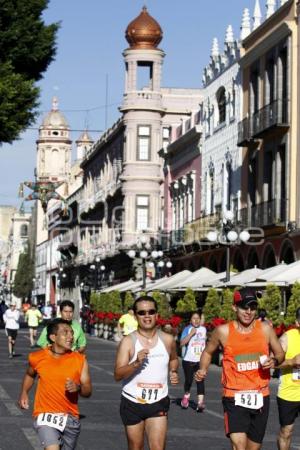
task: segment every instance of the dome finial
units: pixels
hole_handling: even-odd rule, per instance
[[[267,0],[266,5],[266,18],[268,18],[275,12],[276,6],[276,0]]]
[[[229,45],[234,43],[234,35],[232,25],[228,25],[227,29],[226,30],[225,40],[225,44],[227,44]]]
[[[57,111],[58,109],[58,99],[55,95],[52,99],[52,111]]]
[[[155,49],[161,41],[163,36],[163,32],[160,26],[156,20],[152,17],[149,14],[146,6],[144,5],[141,12],[139,16],[134,19],[128,26],[126,30],[125,36],[129,44],[131,49]]]
[[[212,59],[213,58],[217,58],[219,55],[220,54],[219,49],[218,39],[216,38],[213,39],[211,54]]]

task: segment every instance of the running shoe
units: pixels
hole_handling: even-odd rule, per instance
[[[189,406],[189,396],[185,395],[184,395],[181,401],[181,406],[183,409],[187,409]]]
[[[204,411],[205,407],[205,405],[202,401],[202,403],[198,403],[196,410],[196,412],[200,413]]]
[[[10,358],[8,359],[12,359],[13,357],[14,356],[10,353],[8,357]]]

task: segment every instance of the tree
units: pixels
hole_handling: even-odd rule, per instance
[[[192,289],[188,288],[185,293],[184,297],[177,302],[176,309],[176,313],[190,313],[197,310],[197,305],[194,292]]]
[[[300,283],[296,282],[293,286],[291,292],[291,296],[288,302],[287,312],[286,314],[285,321],[285,325],[291,325],[295,323],[295,315],[296,311],[300,306]]]
[[[122,312],[122,303],[121,299],[120,292],[116,290],[109,293],[108,294],[108,303],[109,311],[107,312],[120,313]]]
[[[221,303],[219,294],[217,290],[213,288],[210,288],[208,292],[203,310],[204,315],[205,319],[206,322],[210,322],[213,318],[220,317],[221,311]]]
[[[13,293],[16,297],[24,299],[27,298],[31,298],[31,294],[33,289],[34,263],[33,259],[32,259],[29,245],[27,245],[26,250],[22,253],[19,256],[18,264],[16,273],[14,281]]]
[[[267,313],[267,318],[271,320],[271,321],[274,326],[278,326],[283,320],[283,316],[281,315],[282,309],[282,300],[281,293],[279,287],[274,284],[268,284],[263,296],[259,301],[259,307],[265,309]]]
[[[171,317],[172,313],[172,311],[168,300],[166,295],[161,293],[157,291],[156,291],[154,292],[153,292],[152,296],[157,303],[158,311],[159,316],[164,319],[167,319]]]
[[[127,313],[128,309],[129,309],[133,307],[134,299],[132,293],[130,291],[126,291],[124,302],[124,311],[126,311]]]
[[[9,143],[18,138],[19,134],[34,122],[37,113],[38,99],[40,90],[35,83],[41,79],[48,66],[54,58],[56,52],[55,39],[59,24],[55,23],[45,26],[42,15],[50,0],[0,0],[1,15],[0,20],[0,143]]]
[[[224,289],[222,295],[223,295],[223,299],[221,307],[220,316],[221,317],[225,319],[227,321],[233,320],[235,318],[235,314],[232,307],[233,303],[233,293],[230,289],[226,288],[228,289]]]

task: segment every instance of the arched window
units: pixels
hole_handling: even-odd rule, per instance
[[[20,230],[20,237],[25,238],[23,237],[28,237],[28,226],[26,224],[22,224],[24,225],[21,225]]]
[[[219,115],[219,124],[224,123],[226,120],[226,92],[224,87],[222,87],[218,90],[217,95],[217,100]]]

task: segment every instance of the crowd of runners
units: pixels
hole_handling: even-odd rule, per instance
[[[280,380],[277,398],[279,429],[277,444],[279,450],[286,450],[290,448],[294,424],[300,410],[300,308],[296,311],[295,326],[278,339],[269,321],[257,317],[258,301],[254,292],[247,289],[241,289],[234,293],[233,309],[235,313],[235,320],[215,328],[208,340],[202,313],[196,311],[191,314],[190,322],[181,332],[180,343],[184,378],[181,405],[183,410],[189,408],[191,403],[190,394],[192,383],[196,383],[197,394],[196,409],[198,413],[205,413],[204,386],[214,352],[221,347],[223,353],[222,370],[223,402],[225,433],[229,439],[233,450],[259,450],[262,445],[268,419],[270,400],[270,369],[280,369]],[[60,317],[49,321],[36,341],[37,326],[42,319],[34,306],[25,313],[30,335],[30,345],[41,347],[28,355],[28,366],[22,383],[19,405],[22,409],[30,408],[28,394],[37,379],[37,385],[33,408],[33,425],[39,436],[42,448],[48,450],[75,449],[80,430],[78,396],[88,397],[93,393],[88,364],[85,354],[86,338],[81,326],[74,318],[74,304],[70,301],[63,301],[60,306]],[[162,331],[157,327],[157,304],[151,296],[140,296],[128,313],[121,318],[118,329],[121,340],[116,351],[114,375],[116,381],[122,381],[120,408],[120,417],[125,429],[129,450],[143,450],[145,437],[150,450],[164,450],[166,446],[167,420],[170,403],[167,386],[179,384],[179,360],[176,350],[176,343],[173,335]],[[9,358],[13,357],[20,317],[16,307],[12,304],[3,315],[8,340]]]

